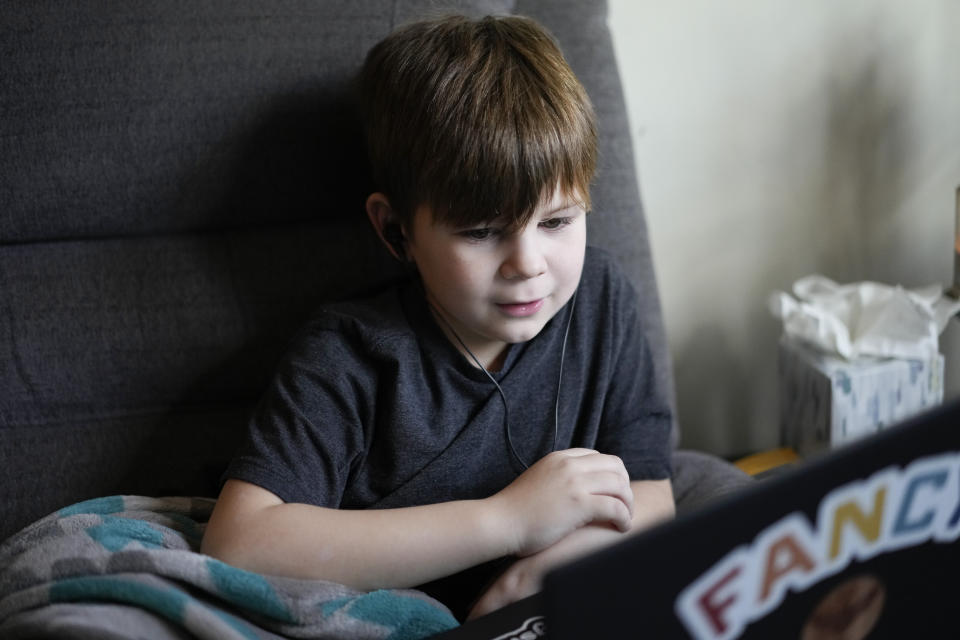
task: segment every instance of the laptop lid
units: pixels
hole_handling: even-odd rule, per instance
[[[736,638],[801,638],[805,640],[857,640],[861,638],[960,637],[957,597],[960,587],[960,402],[954,402],[803,464],[703,508],[549,573],[543,593],[549,638],[561,640],[592,638],[690,638],[717,640]]]

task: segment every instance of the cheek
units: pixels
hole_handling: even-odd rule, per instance
[[[461,301],[473,294],[482,293],[484,289],[483,285],[484,275],[483,270],[476,263],[455,252],[450,252],[442,255],[434,255],[428,265],[423,265],[429,269],[429,275],[424,275],[424,280],[432,284],[436,294],[442,295],[450,301]]]
[[[485,293],[487,289],[486,284],[490,280],[489,274],[484,272],[482,267],[470,262],[456,262],[447,265],[447,277],[452,289],[461,295],[474,297]]]
[[[583,267],[586,239],[585,228],[581,225],[574,233],[567,237],[561,245],[557,247],[555,262],[555,270],[566,279],[573,279],[578,280]]]

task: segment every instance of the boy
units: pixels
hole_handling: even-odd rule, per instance
[[[475,20],[453,17],[412,24],[393,33],[370,51],[361,74],[361,101],[376,189],[365,204],[370,221],[390,252],[416,274],[410,281],[371,299],[325,307],[300,335],[252,419],[247,443],[233,462],[203,541],[203,550],[232,564],[263,573],[329,580],[360,589],[419,587],[446,603],[459,618],[483,614],[536,591],[547,569],[673,514],[669,459],[670,408],[664,391],[658,388],[639,325],[635,292],[605,254],[585,248],[587,208],[596,155],[594,116],[589,100],[550,36],[532,21],[517,17]]]

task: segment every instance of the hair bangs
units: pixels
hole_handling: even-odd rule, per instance
[[[409,221],[417,206],[428,205],[436,222],[461,229],[494,222],[516,228],[527,224],[540,203],[550,199],[556,190],[589,208],[589,186],[595,170],[597,137],[592,104],[550,34],[532,20],[519,17],[490,17],[479,20],[453,17],[403,28],[373,50],[365,65],[364,84],[368,142],[375,178],[402,220]]]
[[[465,82],[456,114],[448,114],[447,122],[455,121],[454,134],[435,146],[438,152],[421,190],[437,221],[461,229],[495,221],[513,229],[526,225],[539,205],[552,197],[556,189],[589,209],[590,201],[589,187],[596,165],[596,134],[593,110],[586,93],[569,68],[555,42],[541,29],[524,18],[486,19],[479,24],[485,46],[465,69]],[[443,158],[443,146],[451,155]]]

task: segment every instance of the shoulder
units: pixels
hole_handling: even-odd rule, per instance
[[[415,341],[415,336],[403,304],[403,286],[394,286],[368,297],[322,305],[311,317],[292,341],[287,358],[301,364],[335,361],[349,367],[352,361],[368,359],[375,354],[411,348]]]
[[[637,349],[642,350],[646,331],[640,299],[636,289],[614,256],[605,250],[588,247],[581,281],[577,296],[575,316],[584,333],[581,339],[593,343],[601,352],[614,356],[629,351],[636,356]]]
[[[591,284],[608,283],[620,287],[624,286],[631,287],[630,283],[624,271],[615,257],[607,250],[593,246],[586,246],[582,280]]]
[[[586,250],[583,270],[581,278],[580,292],[578,296],[590,300],[592,305],[596,305],[608,310],[612,308],[625,310],[636,307],[637,301],[637,292],[614,256],[607,251],[593,246],[588,246]]]

